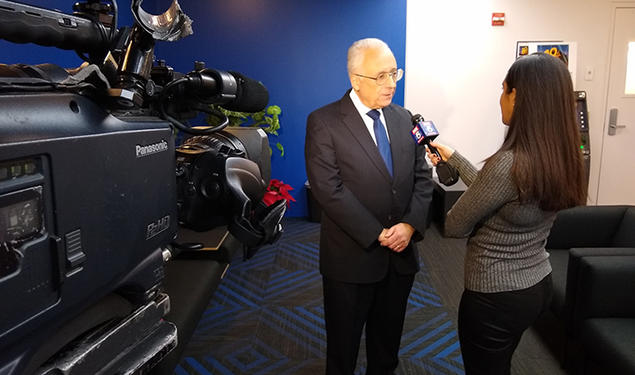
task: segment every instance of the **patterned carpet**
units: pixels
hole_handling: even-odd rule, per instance
[[[255,374],[284,374],[293,375],[324,374],[326,337],[324,329],[321,278],[318,269],[318,252],[319,224],[300,219],[286,219],[284,235],[275,245],[263,248],[252,258],[245,262],[238,260],[233,262],[210,303],[185,351],[183,359],[175,370],[175,374]],[[417,274],[410,297],[400,354],[400,365],[395,374],[463,374],[455,317],[442,305],[440,297],[430,285],[425,265],[421,264],[422,271]],[[366,363],[363,339],[356,374],[364,374]]]

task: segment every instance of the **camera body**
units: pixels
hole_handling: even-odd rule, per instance
[[[5,261],[0,281],[0,293],[5,301],[0,308],[0,335],[2,358],[10,351],[28,350],[12,343],[18,342],[38,326],[37,335],[46,338],[61,324],[108,293],[115,292],[124,294],[138,305],[151,299],[162,278],[163,263],[162,250],[175,239],[177,229],[174,142],[169,124],[156,118],[118,119],[91,100],[76,94],[32,93],[20,95],[0,95],[0,175],[0,237],[12,233],[11,238],[2,238],[4,259],[15,259],[12,263]]]
[[[119,373],[146,372],[177,345],[177,328],[162,317],[170,310],[169,296],[162,292],[166,262],[184,249],[197,249],[191,244],[179,244],[179,226],[202,232],[226,225],[249,258],[260,246],[276,241],[282,231],[281,220],[287,206],[284,200],[266,208],[261,201],[270,175],[269,148],[266,135],[261,129],[223,129],[227,122],[204,130],[191,130],[181,122],[194,112],[207,111],[208,104],[227,104],[235,110],[246,108],[257,110],[269,100],[265,87],[237,73],[217,72],[201,68],[186,75],[173,72],[162,62],[152,68],[154,39],[174,40],[175,30],[166,30],[165,22],[151,23],[156,18],[139,9],[140,0],[134,0],[132,6],[138,24],[131,29],[116,30],[116,25],[100,23],[114,8],[90,0],[88,8],[105,14],[72,16],[0,0],[0,24],[11,18],[12,28],[0,27],[0,37],[19,43],[30,42],[62,48],[90,48],[91,64],[73,74],[56,66],[0,66],[0,297],[0,374]],[[160,20],[187,20],[175,2]],[[205,143],[198,136],[177,147],[175,132],[205,134]],[[93,38],[107,38],[93,44],[90,39],[62,38],[72,33],[84,35],[91,29]],[[83,32],[66,30],[75,23]],[[15,33],[15,25],[25,28],[24,33]],[[41,23],[53,32],[41,33]],[[177,24],[177,32],[188,28]],[[67,20],[56,26],[57,20]]]

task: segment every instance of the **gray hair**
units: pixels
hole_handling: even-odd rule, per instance
[[[369,49],[378,49],[386,51],[392,54],[392,52],[387,44],[383,41],[379,39],[375,38],[367,38],[356,41],[348,48],[347,62],[347,67],[349,76],[362,64],[364,55],[363,52]]]

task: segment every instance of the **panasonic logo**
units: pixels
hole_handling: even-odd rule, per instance
[[[136,145],[136,157],[138,158],[169,150],[168,144],[164,139],[159,142],[147,145]]]

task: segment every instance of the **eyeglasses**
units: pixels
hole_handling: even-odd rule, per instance
[[[379,73],[376,77],[372,77],[359,74],[354,74],[354,75],[370,79],[375,80],[376,84],[380,86],[384,86],[384,85],[388,84],[390,78],[396,83],[403,78],[404,71],[401,69],[397,69],[390,72],[385,72]]]

